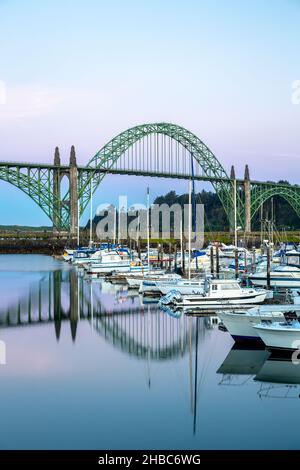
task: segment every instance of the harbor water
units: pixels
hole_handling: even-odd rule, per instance
[[[87,280],[66,263],[41,255],[0,255],[0,338],[1,344],[0,385],[0,449],[299,449],[298,425],[300,410],[300,367],[281,357],[272,357],[264,348],[237,347],[227,332],[219,330],[217,316],[192,317],[161,311],[155,301],[141,299],[137,292],[128,290],[125,285],[112,284],[103,280]]]

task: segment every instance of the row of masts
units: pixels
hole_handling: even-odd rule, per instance
[[[192,178],[189,180],[188,195],[188,250],[189,258],[188,265],[188,278],[191,279],[191,252],[193,215],[192,196],[194,190]],[[268,242],[272,247],[274,243],[274,203],[272,197],[271,202],[271,219],[263,219],[263,203],[261,206],[261,247],[264,242],[264,235],[267,234]],[[147,186],[147,262],[149,268],[150,266],[150,190]],[[237,215],[236,178],[233,181],[234,207],[234,245],[237,249],[238,243],[238,231],[242,228],[237,225]],[[93,192],[92,181],[91,179],[90,188],[90,210],[89,233],[89,243],[91,247],[93,244]],[[119,213],[118,228],[117,225],[117,211],[114,211],[114,221],[113,244],[120,243],[120,211]],[[183,241],[183,224],[181,218],[180,223],[180,249],[182,262],[184,262],[185,253]],[[78,223],[77,238],[77,245],[80,246],[80,224]],[[218,250],[216,249],[216,270],[218,274],[219,261]],[[235,261],[236,267],[236,272],[238,272],[238,255],[236,251]],[[211,263],[212,261],[211,271],[214,272],[213,262],[213,250],[211,250]],[[79,221],[80,210],[78,205],[78,222]],[[139,230],[140,223],[138,218],[137,230]],[[137,234],[138,238],[139,240],[139,234]]]

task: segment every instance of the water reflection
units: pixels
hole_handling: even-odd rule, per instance
[[[7,344],[8,357],[7,366],[0,366],[1,390],[0,410],[2,421],[11,425],[0,430],[0,448],[157,448],[191,449],[206,448],[244,448],[264,446],[267,428],[270,448],[284,446],[297,448],[296,436],[293,443],[280,432],[288,426],[298,427],[295,401],[273,401],[264,398],[299,397],[299,380],[298,367],[293,368],[285,359],[271,356],[267,350],[233,347],[230,335],[219,330],[217,316],[193,317],[182,315],[175,317],[167,311],[159,310],[158,304],[142,301],[137,292],[129,290],[124,286],[98,280],[89,281],[66,265],[41,256],[34,264],[30,257],[0,260],[0,336]],[[274,412],[278,418],[274,424]],[[9,272],[4,269],[9,263]]]
[[[292,362],[291,358],[284,355],[279,355],[277,353],[269,356],[262,366],[254,379],[255,380],[261,382],[258,394],[260,398],[300,398],[300,365]]]
[[[211,328],[210,318],[202,319],[201,328],[197,322],[191,322],[187,317],[173,318],[158,309],[157,305],[143,305],[137,292],[127,290],[126,286],[112,284],[103,280],[96,281],[87,280],[77,274],[76,270],[63,271],[55,270],[41,276],[37,282],[31,282],[28,289],[16,298],[14,293],[14,302],[7,307],[0,307],[0,327],[23,327],[27,325],[53,323],[56,337],[59,342],[62,322],[69,321],[72,340],[76,342],[77,326],[79,321],[86,320],[90,323],[92,330],[126,354],[132,355],[140,358],[155,360],[169,360],[186,354],[193,343],[198,340],[198,333],[199,327],[203,330]]]
[[[230,351],[222,364],[217,371],[217,374],[221,374],[219,385],[235,386],[248,384],[254,381],[259,385],[259,389],[257,393],[260,398],[300,398],[300,365],[295,363],[291,359],[291,354],[278,351],[272,353],[261,346],[252,347],[235,344]]]

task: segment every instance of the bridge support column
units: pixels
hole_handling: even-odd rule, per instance
[[[244,220],[245,226],[245,232],[251,233],[251,187],[248,164],[245,167],[244,182],[244,186],[245,202],[244,200],[245,208],[245,222]]]
[[[54,160],[54,164],[56,168],[54,168],[53,173],[53,231],[55,232],[59,230],[60,226],[60,183],[61,181],[60,170],[59,168],[61,163],[60,158],[59,149],[57,146],[55,149]]]
[[[70,233],[71,237],[75,237],[77,234],[79,220],[78,219],[78,172],[76,158],[74,145],[73,147],[72,145],[70,155],[70,168],[69,177],[70,199]]]

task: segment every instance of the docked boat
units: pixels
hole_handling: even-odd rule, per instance
[[[235,258],[235,254],[237,250],[239,256],[243,256],[243,258],[246,254],[249,258],[250,254],[246,248],[242,247],[237,247],[234,245],[229,245],[221,244],[219,247],[219,257],[222,258]]]
[[[285,265],[281,265],[271,270],[270,275],[270,286],[273,287],[300,287],[300,268],[297,266]],[[266,270],[261,272],[256,272],[249,275],[249,279],[253,285],[258,286],[267,286],[267,274]]]
[[[183,295],[190,294],[198,294],[203,292],[204,290],[205,279],[173,279],[172,281],[168,281],[162,280],[156,281],[156,285],[161,294],[164,295],[168,294],[171,290],[176,289],[176,291]]]
[[[125,280],[127,284],[129,289],[139,289],[144,280],[148,280],[155,281],[165,276],[165,271],[157,269],[159,270],[155,271],[157,270],[148,270],[147,272],[143,273],[127,273],[125,276]],[[168,277],[165,278],[168,279]]]
[[[284,320],[284,315],[291,311],[298,311],[300,315],[300,306],[288,305],[264,305],[253,307],[247,310],[225,311],[219,311],[218,316],[229,333],[235,341],[245,341],[250,340],[261,341],[260,337],[254,326],[262,322],[268,322],[270,323]]]
[[[91,256],[95,255],[98,251],[97,249],[91,248],[83,248],[74,251],[72,259],[72,264],[75,266],[82,266],[88,262],[90,261]]]
[[[295,314],[295,318],[291,319],[285,319],[285,321],[276,322],[270,323],[260,323],[253,326],[253,327],[258,334],[261,339],[268,348],[272,349],[293,350],[300,349],[300,324],[299,320]]]
[[[100,255],[99,260],[91,263],[86,267],[87,273],[89,275],[96,276],[104,274],[110,274],[113,272],[130,272],[131,260],[129,259],[123,259],[117,251],[105,251],[101,253],[101,257]]]
[[[159,296],[161,295],[159,287],[157,285],[157,281],[160,280],[166,280],[169,282],[174,282],[174,286],[178,280],[181,279],[181,275],[174,273],[167,273],[167,274],[160,276],[155,279],[145,279],[140,283],[139,292],[140,294],[145,295],[155,295]]]
[[[168,299],[168,303],[175,305],[175,307],[183,307],[197,309],[210,308],[208,309],[221,308],[225,306],[246,304],[246,305],[264,302],[268,291],[262,289],[246,288],[242,288],[237,281],[231,280],[211,280],[205,282],[205,284],[203,292],[198,294],[182,295],[175,288],[173,297],[169,295]],[[164,303],[165,299],[161,298],[161,303]]]
[[[69,249],[65,248],[63,254],[63,259],[66,261],[71,261],[73,259],[73,255],[75,250],[71,249]]]

